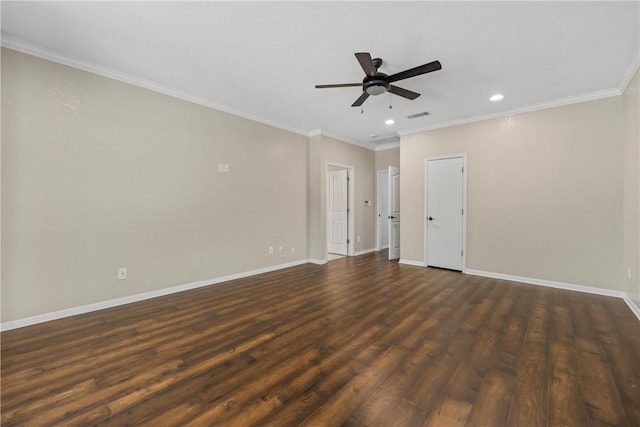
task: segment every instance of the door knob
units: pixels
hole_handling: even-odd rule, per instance
[[[434,218],[430,216],[428,218],[429,221],[432,221]]]
[[[394,219],[397,217],[393,216],[388,216],[388,219]]]

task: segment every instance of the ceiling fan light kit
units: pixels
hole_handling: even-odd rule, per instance
[[[377,71],[384,61],[379,58],[371,58],[370,54],[366,52],[355,53],[356,58],[360,64],[365,73],[365,77],[361,83],[332,84],[328,85],[316,85],[315,88],[325,88],[352,87],[361,86],[363,91],[359,98],[352,105],[352,107],[357,107],[362,105],[369,96],[376,96],[387,92],[412,100],[416,99],[421,94],[390,84],[394,82],[439,70],[442,68],[439,61],[435,61],[394,74],[390,76],[384,73]]]
[[[388,89],[388,85],[385,85],[382,81],[381,83],[375,82],[377,83],[373,83],[366,87],[365,91],[370,95],[376,96],[385,93]]]

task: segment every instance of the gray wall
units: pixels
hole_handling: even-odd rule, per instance
[[[2,49],[2,322],[299,260],[307,259],[307,137],[289,132],[9,50]],[[129,279],[116,280],[117,268],[127,266]],[[284,253],[267,254],[269,245],[286,247]],[[230,164],[230,173],[218,173],[218,163]]]

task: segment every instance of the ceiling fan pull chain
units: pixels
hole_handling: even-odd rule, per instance
[[[389,109],[392,109],[392,99],[390,91],[389,94]]]

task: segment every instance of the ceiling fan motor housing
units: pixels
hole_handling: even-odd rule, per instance
[[[366,76],[363,80],[363,90],[370,95],[379,95],[388,91],[390,83],[386,79],[387,75],[383,73],[377,73],[372,76]]]

